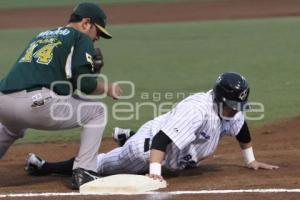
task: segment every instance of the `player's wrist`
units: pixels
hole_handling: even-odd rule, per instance
[[[161,176],[161,164],[156,162],[152,162],[151,164],[150,162],[149,173],[150,174],[157,175]]]
[[[245,163],[247,166],[254,161],[255,161],[254,152],[253,154],[253,149],[251,146],[250,148],[244,149],[243,148],[242,152],[244,159]]]

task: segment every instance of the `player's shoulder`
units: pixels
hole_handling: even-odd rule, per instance
[[[91,38],[86,34],[78,30],[68,26],[64,26],[66,27],[58,27],[56,28],[43,31],[37,34],[36,38],[45,38],[56,37],[60,39],[61,40],[66,40],[77,41],[81,40],[92,44],[93,42]]]
[[[92,39],[86,34],[74,28],[70,27],[65,27],[77,36],[80,37],[81,37],[88,40],[92,42]]]
[[[230,124],[231,127],[236,129],[236,127],[238,131],[242,126],[244,124],[245,118],[244,113],[240,111],[236,113],[234,117],[230,120],[226,121]]]
[[[92,53],[94,48],[94,44],[91,38],[86,34],[78,30],[71,27],[66,27],[67,30],[70,30],[71,34],[72,35],[68,38],[65,38],[65,40],[68,40],[72,47],[74,44],[76,51],[82,52],[86,52]]]
[[[207,92],[203,92],[195,93],[188,97],[183,101],[185,101],[195,106],[208,106],[212,105],[213,101],[212,92],[211,90]]]
[[[91,38],[86,34],[78,30],[71,27],[65,27],[67,31],[68,30],[69,30],[71,34],[71,35],[75,41],[77,41],[88,44],[88,45],[93,46],[93,42]]]
[[[244,121],[244,119],[245,117],[243,112],[240,111],[236,113],[233,120],[236,121]]]
[[[38,33],[36,37],[39,38],[53,37],[66,36],[72,35],[72,33],[73,31],[67,27],[58,27],[56,28],[50,29],[42,31],[43,32]]]
[[[186,107],[184,108],[193,110],[194,113],[202,114],[202,115],[210,111],[213,107],[212,104],[213,106],[212,96],[210,92],[200,92],[191,95],[185,99],[181,102],[180,101],[181,107]]]

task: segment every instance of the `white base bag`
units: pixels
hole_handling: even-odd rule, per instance
[[[164,181],[155,180],[146,176],[140,175],[122,174],[118,174],[120,175],[115,175],[109,176],[92,181],[82,185],[79,190],[81,194],[96,194],[100,195],[111,194],[142,194],[146,192],[156,190],[162,188],[166,188],[168,184]]]

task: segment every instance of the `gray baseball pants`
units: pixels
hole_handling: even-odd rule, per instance
[[[18,92],[7,94],[0,94],[0,159],[2,158],[10,146],[19,138],[23,137],[27,128],[42,130],[57,130],[74,128],[78,127],[82,127],[80,138],[80,148],[74,163],[73,169],[80,168],[95,171],[97,170],[97,156],[101,141],[103,132],[105,128],[107,117],[106,108],[104,104],[94,101],[89,101],[73,97],[60,97],[50,90],[45,88],[39,90],[28,92],[25,90]]]

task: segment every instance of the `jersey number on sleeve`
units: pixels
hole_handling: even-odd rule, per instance
[[[186,168],[194,168],[196,166],[196,162],[193,160],[192,159],[192,155],[188,154],[187,155],[183,157],[183,161],[181,161],[181,165],[182,163],[185,167]]]

